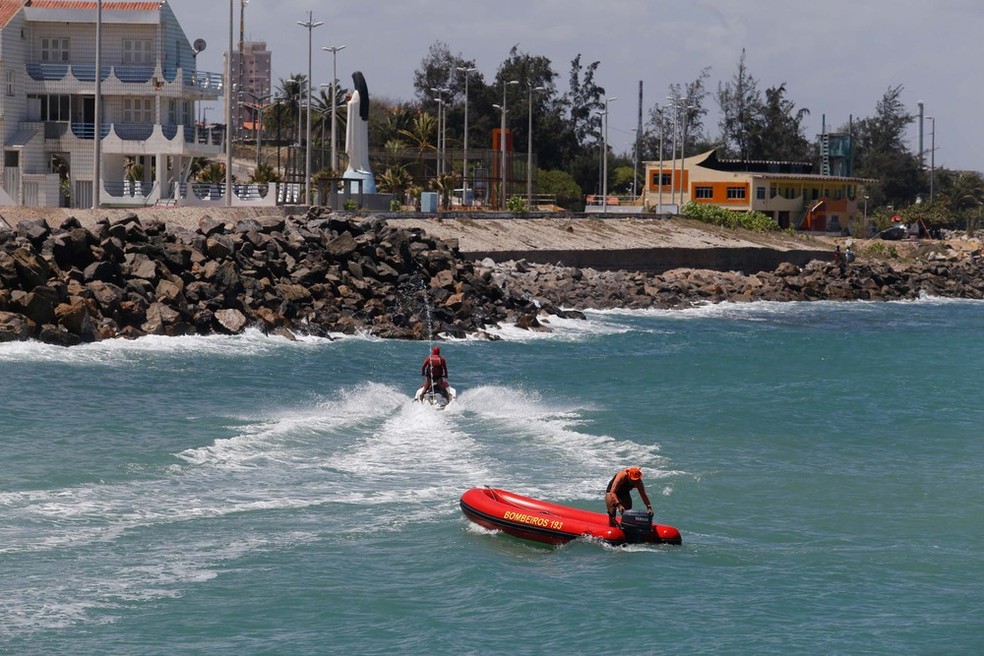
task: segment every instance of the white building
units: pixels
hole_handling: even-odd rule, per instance
[[[96,1],[0,0],[0,134],[4,149],[0,179],[0,205],[92,207],[95,146]],[[216,100],[222,94],[222,75],[196,72],[196,54],[166,0],[135,2],[104,1],[102,14],[101,81],[101,204],[106,205],[149,205],[184,193],[193,157],[218,157],[223,151],[224,132],[196,126],[197,103]]]

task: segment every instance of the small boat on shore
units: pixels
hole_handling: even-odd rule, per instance
[[[498,530],[518,538],[549,544],[563,544],[580,537],[590,537],[600,539],[615,545],[630,544],[682,544],[682,538],[679,531],[670,525],[654,524],[646,511],[626,511],[616,526],[610,526],[608,514],[589,511],[551,503],[527,497],[501,489],[486,487],[469,489],[460,498],[461,510],[469,520],[487,529]]]

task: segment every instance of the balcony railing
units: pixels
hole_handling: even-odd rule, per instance
[[[179,138],[183,143],[212,146],[223,146],[225,131],[211,126],[200,126],[173,124],[161,124],[160,129],[165,139],[172,142]],[[138,141],[145,142],[153,136],[157,125],[150,123],[104,123],[100,136],[105,139],[109,134],[115,134],[121,141]],[[72,122],[70,126],[73,134],[76,138],[90,140],[94,138],[94,123]],[[45,138],[52,139],[61,137],[67,130],[57,131],[57,127],[68,124],[45,122]]]
[[[54,81],[64,79],[70,67],[66,64],[28,63],[27,68],[28,75],[34,80],[39,81],[49,80]]]
[[[73,76],[79,81],[88,82],[95,82],[96,69],[95,65],[80,64],[82,65],[73,65],[71,68]],[[106,81],[113,70],[111,66],[104,65],[100,67],[101,74],[100,77],[101,81]]]
[[[185,71],[184,76],[184,84],[187,86],[193,86],[205,91],[211,91],[217,93],[221,93],[223,88],[223,75],[218,73],[199,71]]]
[[[117,197],[128,197],[147,198],[152,192],[155,185],[153,182],[134,182],[129,180],[117,181],[109,181],[103,180],[103,187],[110,196]]]
[[[113,123],[113,130],[120,139],[126,141],[146,141],[152,136],[154,129],[154,124],[136,123]],[[173,137],[173,133],[169,139]]]
[[[27,73],[33,81],[57,81],[64,80],[70,72],[76,80],[86,82],[95,82],[95,64],[78,64],[46,63],[33,62],[26,64]],[[184,87],[195,87],[204,92],[221,93],[224,86],[222,73],[178,69],[166,66],[160,73],[166,82],[173,82],[177,79],[180,71]],[[128,84],[145,84],[153,80],[158,70],[154,65],[141,64],[143,65],[119,65],[115,66],[103,65],[101,69],[101,81],[106,81],[112,73],[120,82]]]
[[[128,83],[148,83],[154,76],[156,66],[143,64],[145,65],[135,65],[117,66],[113,69],[116,76],[121,82]]]
[[[73,133],[77,138],[90,140],[94,139],[95,133],[95,123],[90,123],[72,122],[71,127]],[[112,124],[108,123],[102,123],[101,125],[100,134],[101,138],[105,138],[109,133]]]

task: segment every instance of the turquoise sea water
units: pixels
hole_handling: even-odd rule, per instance
[[[725,305],[683,312],[591,312],[586,321],[556,321],[549,336],[506,330],[500,342],[460,341],[443,345],[460,399],[443,414],[410,403],[427,344],[356,338],[290,342],[260,335],[105,342],[66,350],[32,343],[0,345],[0,653],[21,654],[728,654],[978,654],[984,644],[984,580],[983,303],[929,299],[907,303],[825,303]],[[684,545],[615,547],[584,540],[553,549],[470,526],[457,507],[462,491],[485,484],[600,511],[603,488],[616,468],[641,465],[658,520],[681,529]]]

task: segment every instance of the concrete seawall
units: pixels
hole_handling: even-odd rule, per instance
[[[463,257],[478,260],[489,258],[497,262],[520,260],[544,264],[558,264],[602,270],[625,270],[652,273],[659,273],[678,268],[689,268],[750,273],[774,270],[780,263],[787,262],[802,266],[813,260],[831,260],[830,250],[811,249],[795,250],[781,250],[758,247],[727,247],[675,248],[634,248],[611,250],[528,250],[460,251]]]
[[[751,273],[774,270],[781,262],[789,262],[801,267],[813,259],[832,260],[831,246],[813,238],[779,233],[762,234],[721,228],[684,219],[629,216],[535,216],[523,218],[484,213],[435,215],[373,213],[360,218],[382,218],[395,227],[422,229],[431,236],[457,244],[462,256],[475,260],[490,258],[497,262],[525,259],[530,262],[607,270],[629,270],[658,274],[678,267]],[[231,224],[241,219],[273,215],[300,215],[309,211],[306,206],[285,208],[196,208],[80,209],[9,207],[0,208],[0,220],[13,227],[22,221],[43,218],[53,228],[69,217],[77,218],[90,231],[100,219],[118,220],[135,213],[143,222],[159,220],[169,225],[195,229],[204,216]],[[335,212],[340,217],[351,216],[346,212]]]

